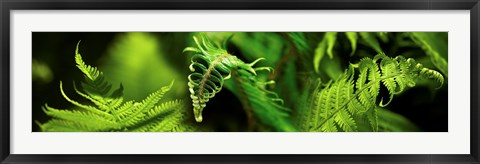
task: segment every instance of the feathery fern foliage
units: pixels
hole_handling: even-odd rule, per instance
[[[366,120],[370,125],[372,131],[378,131],[379,127],[379,122],[377,108],[377,97],[379,97],[381,84],[388,90],[389,98],[386,104],[382,98],[378,104],[378,106],[383,107],[389,104],[392,100],[394,95],[400,94],[407,87],[411,87],[415,86],[415,80],[422,78],[435,79],[441,87],[444,81],[443,76],[438,72],[424,67],[411,58],[407,59],[402,56],[398,56],[394,58],[389,57],[381,52],[372,59],[367,57],[362,59],[358,64],[351,64],[344,74],[334,81],[330,81],[324,88],[320,88],[320,82],[317,82],[317,87],[314,87],[310,100],[311,104],[304,105],[305,111],[310,110],[308,115],[300,119],[299,126],[305,131],[323,131],[332,132],[341,131],[350,132],[359,130],[357,123],[360,120]],[[358,68],[359,72],[358,76],[355,75],[355,68]],[[307,104],[308,101],[302,103]]]
[[[62,82],[60,82],[60,91],[64,98],[76,107],[72,109],[59,109],[53,108],[47,105],[43,107],[45,113],[55,118],[45,123],[39,125],[42,131],[52,131],[56,132],[73,131],[78,131],[82,132],[91,131],[133,131],[146,132],[169,131],[174,131],[179,128],[179,124],[183,116],[181,112],[185,107],[181,100],[174,100],[158,104],[162,98],[171,88],[174,82],[149,95],[147,98],[140,102],[128,101],[124,101],[123,96],[123,88],[122,84],[117,90],[112,91],[112,85],[104,79],[103,73],[96,68],[85,64],[78,50],[79,42],[76,48],[76,54],[75,59],[77,66],[83,73],[85,77],[84,82],[81,83],[82,91],[74,85],[75,92],[89,101],[94,105],[83,104],[69,98],[65,93],[62,86]]]

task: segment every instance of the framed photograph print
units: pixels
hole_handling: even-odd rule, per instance
[[[53,0],[2,0],[1,5],[1,16],[0,95],[0,163],[7,163],[296,163],[479,163],[478,38],[478,0],[412,0],[408,1],[354,0],[325,1],[319,0],[290,1],[280,0],[247,1],[193,0],[71,0],[67,1]]]

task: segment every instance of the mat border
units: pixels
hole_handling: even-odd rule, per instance
[[[2,36],[0,47],[0,70],[1,74],[0,87],[0,163],[51,163],[55,162],[68,163],[149,163],[153,162],[172,163],[208,163],[212,162],[233,163],[296,163],[300,162],[315,163],[321,162],[330,163],[370,163],[374,162],[387,163],[480,163],[479,144],[479,94],[478,82],[479,78],[479,25],[479,7],[478,0],[295,0],[263,0],[259,1],[245,0],[115,0],[0,0],[1,12],[0,18],[2,23],[0,27],[0,36]],[[277,10],[281,9],[292,10],[415,10],[470,10],[470,48],[471,68],[470,122],[470,154],[462,155],[433,155],[429,154],[413,155],[372,155],[368,154],[360,155],[237,155],[126,155],[100,155],[96,154],[74,155],[30,155],[10,154],[10,31],[10,10],[17,10],[174,10],[237,10],[241,9],[256,10]]]

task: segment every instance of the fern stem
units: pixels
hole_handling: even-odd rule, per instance
[[[217,64],[221,63],[222,59],[226,57],[231,56],[230,54],[226,53],[219,56],[211,63],[206,72],[200,83],[198,91],[198,98],[200,105],[202,102],[203,96],[203,92],[205,88],[206,83],[208,79],[211,75],[211,71],[214,69]]]
[[[377,83],[381,82],[381,81],[389,78],[393,78],[402,74],[393,74],[388,76],[382,77],[379,79],[375,81],[370,81],[365,87],[358,90],[357,91],[354,95],[347,100],[340,108],[338,108],[334,111],[333,111],[332,115],[329,115],[326,119],[322,121],[316,129],[315,131],[318,131],[322,126],[324,124],[329,120],[337,113],[347,105],[355,98],[366,89],[367,89]]]

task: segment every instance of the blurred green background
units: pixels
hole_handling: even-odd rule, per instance
[[[71,84],[83,80],[83,75],[75,66],[75,45],[81,40],[79,51],[87,64],[97,67],[116,88],[121,83],[124,87],[125,99],[140,101],[153,92],[175,80],[175,84],[165,99],[169,100],[180,99],[191,105],[187,83],[191,55],[181,53],[185,47],[194,46],[192,37],[198,33],[180,32],[33,32],[32,71],[33,98],[32,113],[32,131],[40,131],[35,121],[43,123],[51,119],[40,109],[45,103],[61,109],[68,109],[71,105],[60,95],[59,82],[63,82],[65,91],[73,100],[82,100],[80,96],[76,95]],[[263,56],[268,59],[257,64],[261,66],[269,66],[276,69],[272,74],[265,73],[258,75],[263,79],[275,80],[277,84],[268,86],[270,90],[277,92],[281,98],[285,100],[285,106],[295,111],[297,99],[305,85],[306,79],[319,77],[324,81],[335,78],[351,63],[357,62],[364,57],[372,57],[380,51],[392,56],[401,55],[414,58],[427,67],[439,70],[445,75],[448,67],[440,61],[436,61],[431,57],[436,55],[448,60],[448,33],[416,33],[412,34],[398,33],[363,33],[355,34],[356,40],[348,33],[337,33],[333,42],[328,42],[325,32],[306,33],[263,32],[249,33],[213,32],[206,35],[219,43],[233,34],[231,41],[227,43],[227,51],[244,61],[249,62]],[[397,96],[387,108],[394,113],[403,116],[417,126],[419,131],[434,132],[448,132],[448,82],[440,90],[434,90],[430,82],[425,81]],[[245,112],[239,99],[229,89],[222,89],[208,104],[203,113],[205,120],[201,123],[207,126],[213,131],[252,131],[248,118],[248,112]],[[273,130],[257,122],[253,131],[270,131]],[[322,57],[316,66],[313,62],[320,53]],[[354,40],[359,43],[352,44]],[[429,44],[424,44],[426,39]]]

